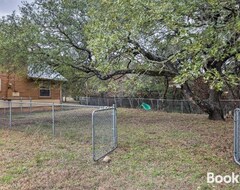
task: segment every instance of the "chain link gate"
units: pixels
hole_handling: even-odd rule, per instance
[[[234,114],[234,159],[237,164],[240,165],[240,108],[236,108],[238,109],[235,109]]]
[[[101,109],[95,110],[92,114],[92,136],[93,156],[93,161],[97,161],[116,149],[117,147],[117,136],[116,115],[116,108],[114,104],[113,107],[109,107]]]

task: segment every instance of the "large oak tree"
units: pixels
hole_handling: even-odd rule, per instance
[[[177,0],[160,1],[132,0],[113,1],[103,0],[74,1],[66,0],[37,0],[33,3],[22,6],[21,15],[17,24],[21,29],[25,28],[24,34],[14,34],[25,43],[21,48],[26,48],[23,52],[27,54],[28,62],[43,64],[48,64],[61,71],[66,71],[68,67],[87,73],[88,77],[96,76],[102,80],[119,77],[130,74],[145,75],[160,77],[166,77],[181,86],[183,92],[187,98],[196,104],[204,111],[209,114],[209,119],[223,119],[223,113],[219,99],[224,88],[239,85],[240,57],[240,2],[236,0],[199,0],[195,1]],[[200,80],[207,85],[207,100],[200,96],[193,88],[196,80]],[[12,26],[14,19],[2,19],[0,27]]]

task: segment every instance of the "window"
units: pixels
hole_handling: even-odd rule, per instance
[[[41,83],[40,86],[40,97],[50,97],[51,96],[51,92],[50,88],[51,90],[51,85],[50,81],[45,81]]]

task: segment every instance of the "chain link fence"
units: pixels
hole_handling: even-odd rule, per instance
[[[234,159],[236,163],[240,165],[240,108],[236,108],[238,109],[235,109],[234,114]]]
[[[190,113],[203,113],[200,108],[191,102],[186,100],[179,100],[163,99],[159,99],[139,98],[132,98],[112,97],[101,98],[99,97],[76,97],[75,99],[82,105],[96,105],[98,106],[115,104],[117,107],[130,108],[141,108],[142,103],[146,103],[150,105],[152,110],[159,110],[169,112]]]
[[[130,98],[120,97],[106,97],[102,98],[98,97],[76,97],[75,99],[82,105],[95,105],[99,106],[106,105],[108,106],[114,104],[118,107],[131,108],[141,108],[142,103],[146,103],[150,105],[152,110],[157,110],[169,112],[189,113],[198,114],[202,114],[203,112],[198,106],[187,100],[163,99],[140,98],[134,98],[128,97]],[[230,113],[228,112],[232,112],[229,114],[233,114],[234,109],[238,107],[240,107],[240,100],[220,100],[225,115]]]
[[[92,141],[93,147],[93,159],[96,161],[100,159],[117,148],[117,138],[116,117],[116,110],[115,106],[111,108],[95,110],[92,115],[92,122],[93,126],[92,135],[93,143]]]
[[[99,150],[95,145],[102,144],[106,147],[112,147],[111,151],[117,147],[115,143],[113,147],[113,142],[105,141],[106,138],[116,139],[116,118],[116,111],[115,107],[107,107],[91,106],[71,104],[57,104],[41,103],[29,101],[23,101],[14,100],[10,101],[0,101],[0,127],[25,132],[29,134],[48,135],[53,135],[54,137],[63,138],[69,140],[77,141],[81,144],[89,144],[93,143],[93,149],[98,153],[94,153],[93,159],[97,161],[100,153],[105,151],[103,149]],[[93,129],[95,132],[95,136],[91,135]],[[104,139],[104,143],[100,141]]]

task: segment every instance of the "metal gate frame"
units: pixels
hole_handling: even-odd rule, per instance
[[[117,124],[116,107],[114,103],[112,107],[101,108],[92,112],[92,157],[94,161],[97,161],[104,157],[115,150],[116,149],[118,145],[117,130]],[[108,132],[112,134],[112,138],[113,146],[112,145],[111,150],[104,152],[99,156],[97,158],[96,153],[96,130],[98,126],[97,125],[95,122],[95,118],[98,112],[99,112],[110,111],[108,110],[112,110],[112,115],[111,113],[112,120],[112,124],[111,122],[112,128],[112,130]]]
[[[234,111],[234,160],[239,166],[240,164],[240,149],[239,151],[240,147],[240,108],[236,108]]]

